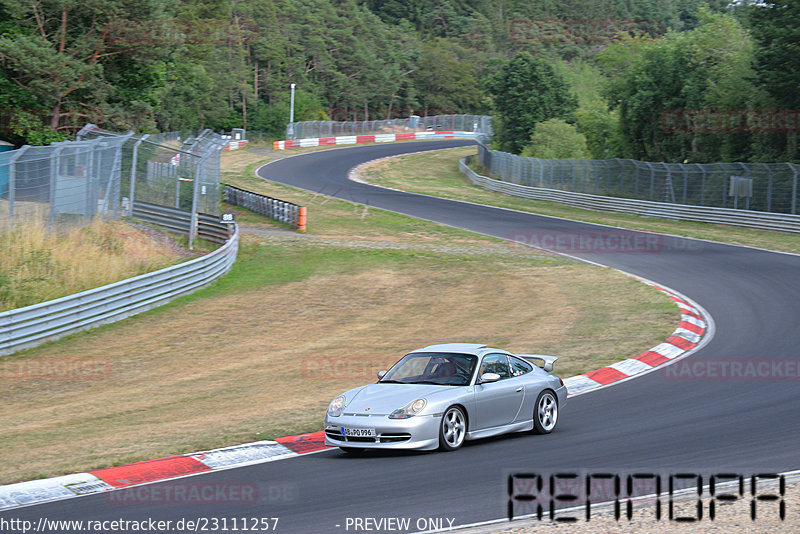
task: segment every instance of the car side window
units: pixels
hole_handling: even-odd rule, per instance
[[[508,358],[505,354],[491,354],[484,357],[481,367],[480,375],[487,373],[497,373],[502,379],[512,377],[509,367]]]
[[[527,373],[532,370],[532,365],[518,358],[512,356],[509,357],[511,364],[511,370],[513,376],[519,376]]]

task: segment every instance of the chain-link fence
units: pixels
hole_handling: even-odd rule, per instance
[[[41,147],[25,146],[19,149],[0,153],[0,224],[6,227],[33,218],[45,219],[52,225],[86,222],[96,216],[113,218],[132,214],[132,200],[218,215],[220,196],[219,174],[220,154],[226,142],[218,135],[208,130],[180,142],[178,133],[136,137],[132,133],[118,134],[87,125],[80,133],[77,141],[67,141]]]
[[[120,176],[120,186],[126,206],[130,204],[124,199],[130,199],[187,210],[193,210],[214,215],[219,215],[220,186],[219,181],[220,153],[227,142],[210,130],[205,130],[196,135],[185,137],[172,133],[153,136],[130,137],[123,146],[123,164]],[[84,129],[80,138],[109,139],[119,138],[119,134],[92,127]]]
[[[290,123],[287,127],[287,139],[304,139],[309,138],[332,137],[343,135],[356,135],[411,132],[424,131],[461,131],[478,133],[492,137],[491,117],[476,115],[438,115],[436,116],[412,116],[408,118],[368,121],[307,121]]]
[[[555,160],[524,157],[488,149],[485,138],[479,145],[478,160],[492,175],[513,183],[583,193],[689,205],[742,209],[771,212],[796,214],[798,207],[798,173],[800,165],[789,163],[739,163],[679,164],[656,162],[647,162],[625,159],[595,160],[573,159]]]
[[[24,146],[17,150],[0,153],[0,219],[6,227],[16,222],[29,220],[33,218],[49,220],[51,224],[64,221],[87,220],[97,215],[118,215],[121,205],[118,200],[120,193],[120,175],[123,164],[122,149],[131,136],[126,135],[113,138],[56,143],[49,146]]]

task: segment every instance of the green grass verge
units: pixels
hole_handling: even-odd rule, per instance
[[[0,483],[86,470],[152,458],[319,430],[326,403],[339,392],[375,379],[375,371],[389,366],[407,350],[442,341],[482,342],[520,352],[553,353],[561,357],[556,370],[564,377],[606,365],[647,349],[665,339],[678,323],[679,311],[664,295],[618,272],[549,255],[511,249],[506,242],[265,182],[251,175],[262,159],[256,157],[225,177],[239,187],[295,202],[310,208],[308,235],[258,233],[259,229],[273,229],[270,222],[252,213],[243,213],[255,233],[242,236],[239,256],[230,273],[202,290],[130,319],[98,328],[0,360],[4,408],[0,421],[7,434],[4,446],[6,465]],[[41,379],[24,375],[25,370],[46,368],[60,361],[96,362],[109,372],[91,380],[52,376]],[[436,176],[449,160],[427,170]]]
[[[458,170],[458,159],[476,153],[475,147],[469,147],[402,156],[363,167],[359,177],[372,183],[412,192],[432,195],[581,221],[633,229],[674,235],[787,252],[800,253],[800,235],[796,234],[688,221],[676,221],[625,214],[602,212],[576,208],[552,202],[524,199],[489,191],[474,185]],[[439,169],[438,173],[431,173],[430,168]]]

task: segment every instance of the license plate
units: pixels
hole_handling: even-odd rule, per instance
[[[341,431],[343,436],[350,437],[376,437],[376,430],[373,428],[355,428],[341,427]]]

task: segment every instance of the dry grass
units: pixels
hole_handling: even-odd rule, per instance
[[[178,262],[180,257],[172,240],[163,235],[156,239],[122,222],[97,220],[86,226],[49,231],[47,224],[39,218],[31,218],[0,235],[0,309],[8,310],[68,295],[162,268]]]
[[[505,247],[505,243],[498,240],[388,212],[373,209],[260,179],[254,175],[255,168],[271,160],[259,152],[247,150],[224,153],[222,163],[222,176],[225,183],[250,191],[295,203],[308,208],[308,234],[329,237],[344,237],[365,240],[392,240],[431,243],[477,243]],[[275,226],[283,226],[242,210],[232,209],[237,215],[237,221],[248,224],[257,223]],[[329,147],[313,147],[319,149],[332,149]],[[296,150],[309,151],[313,149],[306,148]]]
[[[264,156],[240,150],[223,159],[229,183],[309,206],[311,237],[245,236],[233,272],[209,288],[156,310],[0,360],[0,387],[4,407],[0,419],[4,431],[2,483],[76,471],[318,430],[328,401],[342,390],[374,380],[375,372],[390,365],[406,351],[429,344],[450,341],[482,342],[520,352],[552,353],[561,357],[556,370],[564,377],[601,366],[642,351],[662,341],[677,325],[678,309],[660,293],[617,272],[545,255],[514,254],[500,241],[263,182],[252,176],[252,169]]]
[[[677,310],[657,292],[618,273],[584,265],[514,256],[471,258],[392,251],[334,249],[307,278],[235,291],[227,290],[91,332],[0,361],[3,405],[0,424],[5,429],[3,482],[92,468],[319,429],[328,400],[343,390],[373,380],[377,371],[393,364],[405,351],[432,343],[450,341],[479,341],[521,352],[555,352],[564,359],[557,365],[562,377],[643,350],[665,338],[677,322]],[[275,258],[275,265],[303,261],[315,247],[286,250],[247,237],[245,247],[256,255],[242,260],[274,269],[265,258]],[[92,372],[59,374],[60,362]]]
[[[240,149],[238,150],[222,152],[220,157],[221,177],[221,181],[228,183],[230,178],[239,176],[247,171],[248,167],[256,163],[265,162],[274,158],[265,157],[265,150],[246,150]]]

